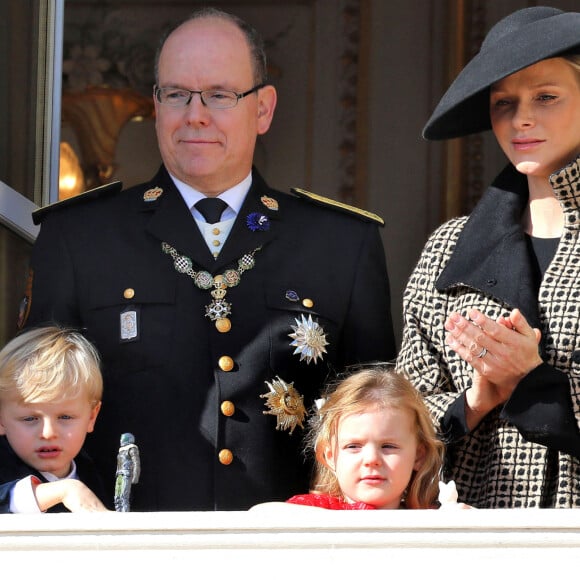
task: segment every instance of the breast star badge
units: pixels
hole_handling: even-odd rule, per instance
[[[289,430],[290,436],[298,425],[303,428],[303,422],[306,414],[306,410],[303,402],[303,398],[294,387],[292,383],[288,384],[278,376],[271,382],[265,381],[269,389],[267,393],[260,395],[261,398],[266,398],[265,406],[269,409],[262,414],[268,414],[276,416],[276,430]]]
[[[327,352],[325,346],[329,344],[326,339],[326,336],[323,329],[317,322],[313,320],[310,314],[307,319],[303,314],[300,320],[295,318],[296,326],[292,325],[291,327],[294,332],[287,335],[294,340],[289,345],[296,347],[293,354],[300,354],[300,361],[306,360],[307,364],[313,361],[316,363],[318,358],[323,359],[322,355]]]

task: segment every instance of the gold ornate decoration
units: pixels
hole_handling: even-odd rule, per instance
[[[288,384],[278,376],[271,382],[265,381],[270,391],[259,396],[266,399],[265,405],[269,408],[262,413],[276,416],[276,430],[289,430],[291,435],[297,426],[303,427],[303,422],[306,414],[306,410],[303,402],[303,398],[294,387],[292,383]]]
[[[265,195],[261,197],[261,201],[264,206],[273,211],[278,211],[279,207],[278,201],[268,196]]]
[[[167,243],[162,241],[162,250],[173,258],[176,271],[190,276],[197,287],[203,290],[208,290],[213,287],[210,293],[213,299],[206,307],[206,316],[215,323],[216,329],[220,332],[228,332],[232,326],[229,320],[231,313],[231,304],[225,300],[227,289],[238,285],[244,272],[253,268],[255,264],[254,255],[261,247],[255,249],[239,258],[237,270],[227,269],[221,274],[213,276],[208,271],[194,271],[190,257],[177,253],[177,250]]]
[[[143,196],[143,200],[146,202],[151,202],[157,200],[163,193],[163,189],[159,187],[154,187],[144,192]]]

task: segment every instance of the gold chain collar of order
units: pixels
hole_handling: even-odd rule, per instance
[[[162,242],[162,250],[173,258],[175,268],[177,272],[185,274],[192,278],[195,285],[202,290],[211,290],[212,301],[205,308],[207,317],[214,322],[218,332],[228,332],[232,326],[229,317],[231,313],[231,304],[225,300],[227,289],[238,285],[244,272],[253,268],[255,264],[254,255],[261,247],[255,249],[239,258],[237,269],[227,269],[221,274],[214,276],[205,270],[194,271],[192,260],[188,257],[178,253],[176,249],[166,242]]]

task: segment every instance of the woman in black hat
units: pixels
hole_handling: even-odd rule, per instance
[[[448,445],[444,479],[455,479],[461,501],[480,508],[509,507],[580,507],[580,13],[565,13],[554,8],[536,7],[517,11],[493,26],[480,50],[445,93],[423,131],[426,139],[447,139],[491,129],[510,162],[490,186],[471,215],[446,222],[432,234],[409,281],[404,296],[404,336],[397,365],[423,393]]]

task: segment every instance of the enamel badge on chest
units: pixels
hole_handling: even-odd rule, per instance
[[[143,200],[146,202],[152,202],[158,199],[163,193],[163,189],[159,187],[153,187],[155,188],[148,189],[143,195]]]

